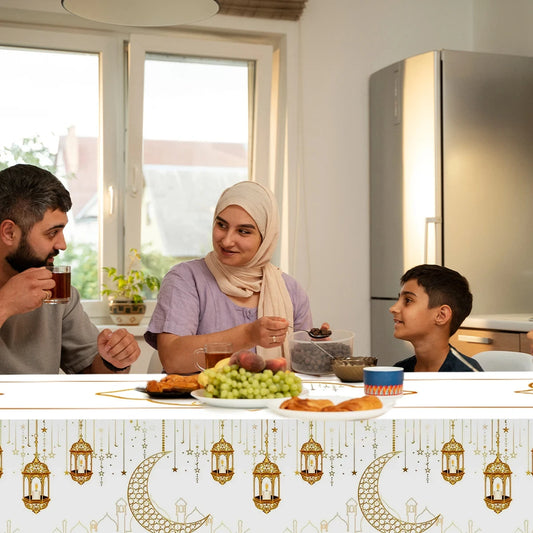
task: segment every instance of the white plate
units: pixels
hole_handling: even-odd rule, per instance
[[[200,402],[210,406],[226,408],[256,409],[266,407],[267,399],[226,399],[209,397],[205,396],[205,392],[202,388],[191,392],[191,395]]]
[[[390,410],[394,406],[394,402],[388,399],[386,403],[383,401],[383,407],[379,409],[364,410],[358,411],[341,411],[337,412],[319,411],[302,411],[286,409],[282,409],[278,406],[287,398],[283,399],[267,400],[269,409],[282,417],[297,418],[303,420],[363,420],[378,417]],[[349,399],[354,398],[354,396],[338,396],[336,395],[331,397],[323,396],[318,397],[311,394],[307,397],[310,399],[329,399],[336,404]]]

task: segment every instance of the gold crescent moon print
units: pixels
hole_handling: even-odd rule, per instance
[[[150,499],[148,489],[148,485],[150,474],[154,466],[162,457],[171,452],[160,452],[149,457],[140,463],[133,472],[129,482],[127,491],[129,507],[134,517],[141,526],[147,531],[151,533],[190,533],[196,530],[206,522],[210,515],[206,516],[200,520],[189,523],[182,523],[173,521],[168,519],[157,510]]]
[[[381,456],[370,463],[363,473],[358,488],[358,498],[361,511],[367,521],[379,532],[396,533],[402,533],[406,531],[417,533],[423,532],[430,528],[438,519],[440,515],[438,515],[432,519],[424,522],[414,523],[400,520],[390,513],[384,506],[379,494],[379,481],[380,475],[387,462],[400,452],[392,452]]]

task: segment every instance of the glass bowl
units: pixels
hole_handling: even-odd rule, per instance
[[[332,363],[335,359],[349,357],[353,356],[354,333],[346,330],[334,330],[330,336],[322,340],[311,339],[307,331],[296,331],[289,336],[289,345],[291,357],[291,369],[296,372],[313,375],[325,375],[333,373]]]

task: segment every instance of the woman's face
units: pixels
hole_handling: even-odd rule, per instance
[[[254,256],[259,248],[262,241],[261,235],[253,218],[242,208],[236,205],[230,205],[218,214],[215,220],[212,237],[213,243],[213,248],[220,262],[228,266],[242,266],[248,263]]]

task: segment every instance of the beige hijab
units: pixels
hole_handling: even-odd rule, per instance
[[[278,316],[286,318],[293,327],[293,306],[280,269],[273,265],[270,261],[276,247],[279,235],[279,215],[276,199],[270,190],[256,182],[244,181],[234,185],[223,192],[216,206],[213,221],[227,206],[236,205],[241,207],[254,219],[262,238],[262,242],[254,257],[245,265],[236,268],[222,264],[214,251],[210,252],[205,259],[207,265],[222,292],[230,296],[239,297],[248,297],[259,291],[258,316]],[[278,348],[265,349],[258,346],[256,351],[266,357],[289,356],[288,342],[286,339],[283,351]]]

